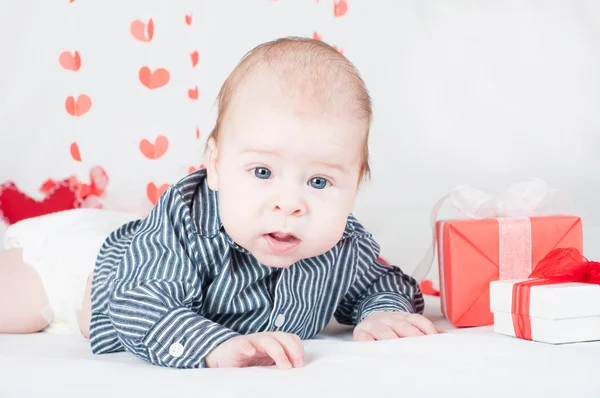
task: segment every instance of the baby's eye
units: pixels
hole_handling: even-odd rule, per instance
[[[309,182],[312,187],[316,189],[323,189],[329,185],[327,184],[330,184],[328,180],[322,177],[313,177]]]
[[[271,174],[271,172],[269,169],[261,167],[258,167],[254,169],[254,173],[256,177],[262,179],[266,179],[270,178]]]

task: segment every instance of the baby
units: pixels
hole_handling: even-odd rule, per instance
[[[369,175],[368,142],[372,107],[365,84],[351,63],[333,48],[317,40],[287,38],[263,44],[249,52],[226,80],[218,96],[219,109],[216,125],[208,140],[206,168],[190,174],[168,188],[146,219],[129,220],[104,237],[78,313],[80,329],[97,355],[125,350],[156,365],[181,368],[267,366],[274,365],[284,369],[303,366],[303,341],[320,333],[333,317],[342,324],[355,325],[354,336],[356,341],[371,341],[438,333],[436,327],[421,314],[425,303],[415,281],[399,269],[379,262],[379,246],[351,213],[360,183]]]

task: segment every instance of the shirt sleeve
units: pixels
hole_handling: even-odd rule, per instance
[[[352,284],[340,303],[334,315],[337,321],[343,324],[356,325],[369,315],[375,312],[397,312],[422,313],[424,309],[424,300],[417,283],[412,277],[403,273],[401,269],[395,266],[386,265],[378,260],[380,248],[376,241],[369,235],[356,238],[356,275]]]
[[[197,368],[206,367],[205,356],[219,344],[238,334],[201,316],[193,308],[200,309],[203,299],[202,287],[206,278],[199,252],[199,241],[189,208],[184,202],[180,191],[172,186],[162,195],[157,204],[140,226],[119,265],[109,303],[108,315],[124,347],[133,354],[156,365],[179,368]]]

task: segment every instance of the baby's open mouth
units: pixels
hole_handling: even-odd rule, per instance
[[[300,245],[301,240],[294,235],[289,233],[276,232],[272,232],[264,235],[265,243],[266,241],[267,246],[272,253],[276,255],[282,255],[294,249]]]
[[[275,240],[280,242],[284,242],[289,243],[294,242],[298,240],[299,239],[292,234],[283,233],[279,232],[272,232],[274,233],[269,233],[268,236],[269,236]]]

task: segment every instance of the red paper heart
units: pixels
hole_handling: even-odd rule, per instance
[[[139,20],[136,20],[132,22],[130,27],[130,31],[134,38],[142,42],[149,42],[153,39],[154,27],[152,18],[150,18],[147,24]]]
[[[80,69],[81,65],[81,61],[80,54],[76,50],[73,55],[69,51],[64,51],[59,57],[59,62],[62,67],[67,70],[76,71]]]
[[[150,201],[153,205],[155,205],[162,194],[169,188],[169,184],[164,184],[159,187],[158,187],[153,183],[152,182],[147,185],[147,196]]]
[[[144,156],[150,159],[158,159],[164,155],[167,151],[169,144],[168,138],[160,134],[155,140],[153,144],[148,139],[143,139],[140,143],[140,150]]]
[[[194,52],[190,54],[192,63],[192,66],[195,67],[198,63],[199,59],[199,55],[198,51],[194,51]]]
[[[70,147],[70,153],[72,157],[75,161],[81,162],[81,157],[77,142],[73,142]]]
[[[188,90],[188,94],[189,98],[193,100],[197,100],[198,98],[198,90],[197,85],[194,89],[190,89]]]
[[[79,95],[77,99],[71,96],[68,97],[65,102],[65,107],[68,113],[73,116],[78,117],[82,116],[86,113],[91,109],[92,103],[90,97],[85,94],[81,94],[83,95]]]
[[[150,89],[156,89],[165,86],[169,82],[170,76],[169,71],[163,68],[159,68],[152,72],[149,67],[145,66],[139,70],[139,79],[143,85]]]
[[[348,10],[348,4],[346,0],[335,0],[334,5],[334,16],[336,17],[340,17],[344,15],[345,15]]]

